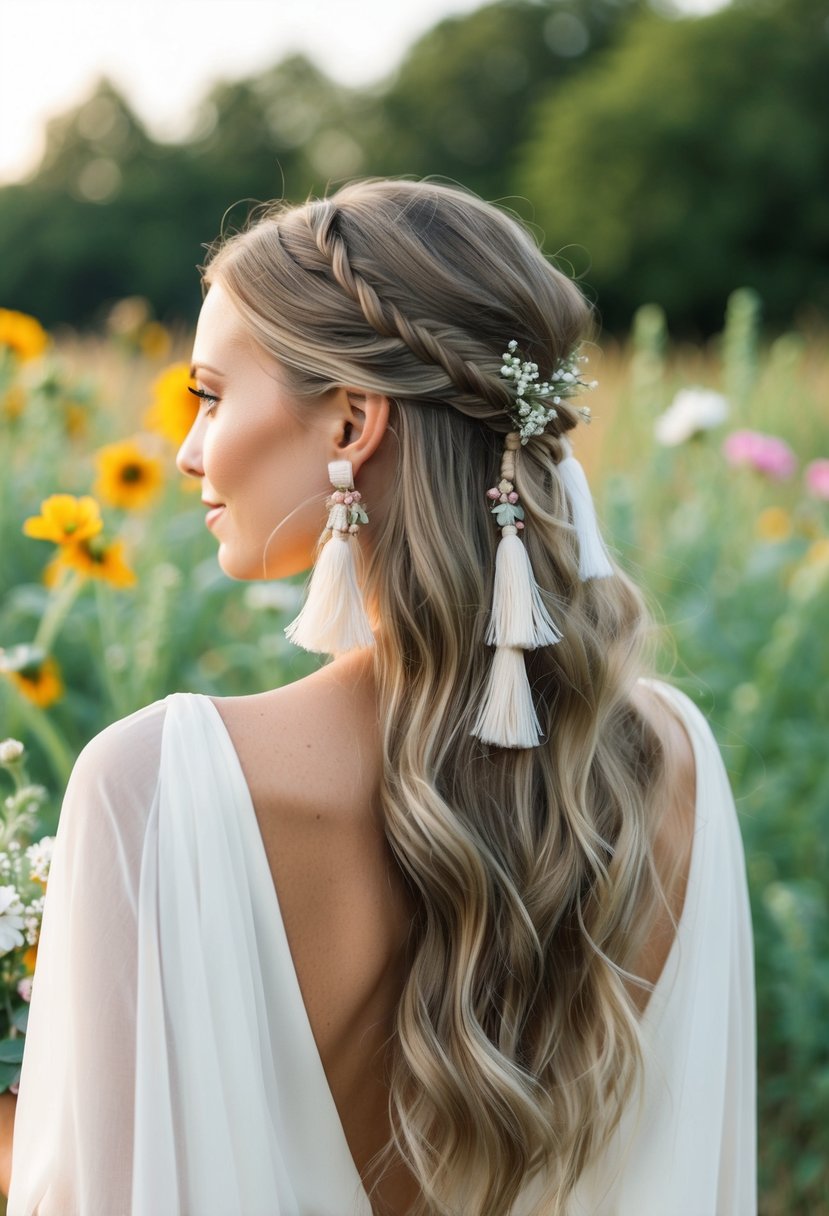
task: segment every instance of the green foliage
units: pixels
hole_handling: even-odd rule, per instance
[[[829,503],[809,497],[802,476],[804,465],[829,451],[822,400],[827,367],[822,353],[819,374],[802,339],[792,332],[763,347],[758,339],[759,302],[752,291],[740,291],[728,301],[726,327],[705,364],[707,376],[734,387],[728,423],[668,450],[653,443],[654,420],[687,380],[668,341],[662,312],[650,304],[639,311],[626,362],[626,378],[605,444],[611,454],[600,492],[609,534],[635,578],[642,583],[663,624],[662,665],[702,708],[715,731],[735,794],[747,862],[754,928],[758,1021],[761,1213],[765,1216],[826,1216],[829,1150],[829,1040],[826,1021],[829,980],[829,779],[824,758],[829,706],[829,651],[824,640],[829,607]],[[731,468],[720,450],[725,432],[736,428],[758,428],[784,437],[799,456],[794,478],[777,482],[749,468]]]
[[[829,503],[807,495],[801,473],[808,460],[827,455],[827,431],[821,407],[829,374],[824,343],[811,346],[795,331],[768,343],[759,340],[760,300],[745,288],[728,298],[725,331],[705,350],[671,345],[663,309],[648,303],[637,312],[609,425],[599,404],[592,429],[607,426],[605,467],[591,478],[609,539],[664,621],[661,662],[702,708],[714,728],[735,793],[747,861],[754,930],[758,1014],[761,1213],[765,1216],[825,1216],[826,1162],[829,1158],[829,1046],[825,1012],[829,988],[829,778],[823,758],[829,707],[829,652],[824,642],[829,596]],[[299,600],[297,583],[244,586],[222,575],[200,505],[179,484],[169,449],[167,487],[147,511],[104,511],[109,525],[129,543],[128,559],[139,576],[135,588],[85,585],[71,603],[49,649],[59,663],[66,691],[42,710],[0,677],[0,733],[31,741],[32,773],[57,794],[43,814],[43,830],[53,832],[68,771],[84,743],[110,722],[178,689],[237,696],[276,686],[312,670],[319,661],[289,646],[281,632]],[[5,646],[33,641],[53,597],[40,579],[50,546],[22,535],[22,523],[55,490],[84,494],[93,486],[93,451],[135,427],[159,366],[101,343],[87,343],[80,353],[88,377],[81,393],[63,347],[45,358],[39,372],[21,368],[17,378],[27,386],[24,412],[6,417],[0,387],[0,529],[0,636]],[[689,378],[682,361],[687,359],[711,386],[729,390],[732,412],[727,424],[670,449],[653,442],[654,420]],[[783,436],[798,455],[798,475],[780,482],[726,463],[720,447],[726,429],[752,427]],[[85,401],[86,430],[68,429],[63,400]],[[265,603],[275,591],[287,596],[282,607]],[[600,397],[608,393],[608,379],[599,367]]]
[[[674,333],[716,332],[722,300],[738,283],[751,286],[765,302],[766,321],[779,331],[802,309],[825,313],[829,307],[827,188],[829,83],[829,44],[823,14],[811,0],[753,0],[702,18],[675,19],[656,12],[643,0],[501,0],[442,22],[414,44],[397,70],[366,90],[336,84],[300,55],[247,79],[215,85],[204,98],[189,138],[175,145],[153,141],[112,84],[103,80],[89,100],[50,124],[44,162],[32,180],[0,189],[0,297],[52,324],[100,321],[109,303],[125,296],[146,296],[162,320],[194,319],[200,299],[195,268],[223,225],[241,223],[250,203],[282,197],[298,201],[354,176],[395,174],[446,177],[510,206],[543,233],[547,250],[572,260],[599,305],[606,329],[623,333],[640,303],[655,301],[667,312]]]
[[[106,534],[125,542],[127,563],[138,577],[134,587],[118,587],[105,581],[83,579],[47,651],[57,661],[64,693],[52,704],[41,710],[0,674],[0,735],[30,739],[33,778],[61,791],[82,745],[105,725],[179,688],[230,696],[269,688],[313,669],[320,661],[293,647],[281,633],[300,597],[299,580],[282,585],[274,607],[256,583],[246,587],[225,576],[216,563],[215,540],[204,526],[204,510],[175,468],[173,447],[139,428],[159,366],[149,360],[127,359],[112,347],[92,342],[83,349],[87,367],[99,367],[103,381],[88,395],[83,425],[69,424],[60,407],[60,396],[73,393],[73,378],[60,351],[47,355],[40,373],[21,365],[16,381],[27,385],[25,408],[13,418],[4,411],[3,384],[0,389],[0,642],[7,652],[36,638],[45,616],[53,611],[58,593],[43,584],[43,572],[58,546],[23,535],[23,520],[39,514],[42,500],[55,493],[88,495],[95,489],[95,453],[102,445],[133,435],[157,446],[165,465],[165,483],[155,501],[142,511],[101,505]],[[60,803],[52,801],[42,817],[48,830],[55,828]]]
[[[441,22],[413,46],[381,95],[379,136],[370,146],[371,172],[387,175],[442,175],[494,200],[513,193],[514,165],[530,109],[545,92],[579,71],[583,59],[607,43],[627,5],[605,0],[574,0],[566,4],[502,0],[462,17],[452,17]]]
[[[829,240],[829,216],[824,205],[829,159],[827,128],[821,116],[829,109],[829,43],[820,6],[784,3],[736,6],[697,20],[667,21],[646,10],[632,16],[617,44],[596,56],[565,85],[555,89],[536,112],[533,132],[525,146],[516,185],[536,203],[535,219],[546,234],[547,247],[580,246],[606,325],[619,330],[639,302],[658,300],[678,330],[712,332],[723,299],[738,282],[754,287],[764,300],[768,318],[779,323],[807,304],[825,312],[829,306],[829,278],[825,256]]]

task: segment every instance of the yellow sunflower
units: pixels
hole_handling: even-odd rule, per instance
[[[56,661],[50,656],[39,663],[17,670],[9,670],[4,673],[27,699],[42,708],[47,707],[63,695],[64,688]]]
[[[48,540],[60,545],[70,544],[93,537],[102,530],[103,524],[98,503],[90,496],[77,497],[67,494],[54,494],[41,502],[41,515],[26,518],[22,529],[25,535],[38,539]]]
[[[48,335],[39,322],[33,317],[20,312],[0,308],[0,349],[5,348],[9,350],[21,361],[32,359],[40,355],[48,344]]]
[[[189,373],[189,367],[185,362],[170,365],[156,380],[153,386],[153,403],[144,415],[144,423],[148,428],[161,434],[177,447],[182,444],[194,422],[198,412],[198,399],[187,391],[189,387],[196,387]]]
[[[112,506],[134,510],[143,508],[156,496],[163,483],[163,472],[161,460],[147,456],[134,441],[128,440],[110,444],[98,450],[95,455],[98,472],[98,478],[93,488],[96,495]]]
[[[44,573],[44,582],[51,586],[54,579],[65,566],[78,571],[86,577],[108,582],[113,586],[121,588],[134,586],[138,578],[125,562],[123,552],[124,546],[122,541],[106,542],[100,535],[73,545],[65,546]]]

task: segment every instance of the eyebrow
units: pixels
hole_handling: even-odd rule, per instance
[[[194,377],[198,368],[211,372],[219,377],[224,378],[224,374],[217,369],[205,364],[195,363],[190,366],[189,373],[190,378]]]

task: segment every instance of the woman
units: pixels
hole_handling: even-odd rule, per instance
[[[680,691],[646,673],[649,622],[641,594],[609,556],[598,533],[586,482],[566,437],[585,416],[579,345],[590,330],[590,306],[509,215],[456,188],[408,181],[363,181],[300,207],[273,206],[211,253],[192,361],[201,409],[177,457],[180,471],[199,479],[222,569],[234,579],[284,578],[314,566],[306,603],[287,635],[333,660],[299,683],[245,698],[176,693],[108,727],[83,750],[67,788],[49,886],[18,1101],[9,1215],[336,1216],[419,1213],[529,1216],[749,1216],[755,1209],[755,1025],[751,929],[743,853],[733,799],[716,745],[702,715]]]

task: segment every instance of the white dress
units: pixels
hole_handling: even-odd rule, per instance
[[[218,710],[207,695],[175,693],[107,727],[86,746],[76,762],[64,797],[47,892],[16,1113],[9,1216],[371,1216],[370,1205],[348,1147],[305,1010],[255,812],[241,766]],[[717,745],[703,716],[685,695],[660,682],[651,682],[677,706],[693,740],[697,766],[697,822],[686,899],[677,939],[643,1018],[643,1036],[649,1051],[644,1118],[637,1128],[627,1119],[601,1160],[580,1182],[572,1216],[756,1216],[755,1014],[753,948],[744,856],[734,803]],[[513,1211],[520,1216],[533,1191],[529,1186]]]

